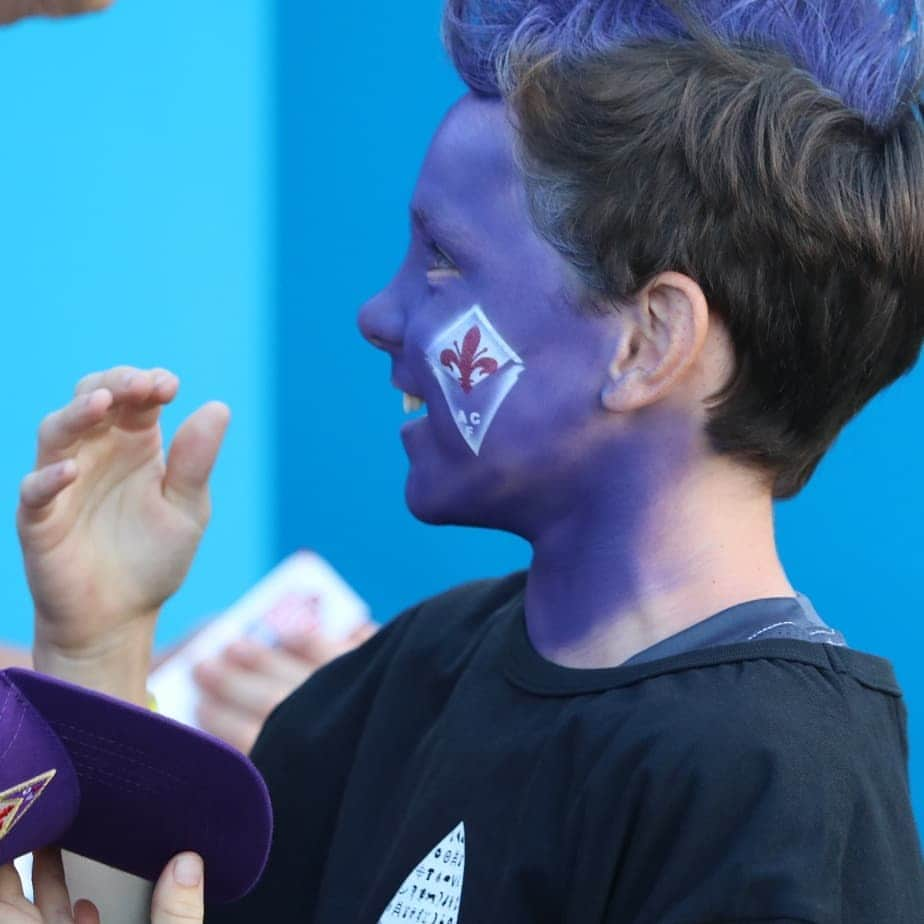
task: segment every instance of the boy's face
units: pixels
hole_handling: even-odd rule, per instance
[[[400,433],[411,463],[405,496],[413,513],[425,521],[491,526],[529,534],[602,477],[606,445],[613,433],[613,422],[599,401],[619,333],[619,315],[597,316],[578,308],[584,291],[565,261],[533,231],[528,215],[523,184],[513,159],[512,134],[503,103],[467,95],[453,108],[437,132],[422,168],[411,204],[411,241],[404,263],[390,285],[361,308],[360,325],[365,338],[392,356],[392,383],[401,391],[424,400],[428,412],[405,424]]]

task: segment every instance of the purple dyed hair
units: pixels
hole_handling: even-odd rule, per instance
[[[675,9],[691,16],[723,44],[756,46],[783,53],[846,106],[860,114],[871,127],[886,129],[910,104],[919,102],[924,78],[924,38],[919,27],[922,0],[679,0],[447,0],[444,17],[444,39],[460,75],[475,92],[498,95],[504,84],[503,67],[507,54],[527,44],[534,51],[577,58],[645,40],[673,40],[690,36],[690,30]]]

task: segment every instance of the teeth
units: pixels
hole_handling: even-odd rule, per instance
[[[424,406],[424,401],[420,398],[403,392],[403,408],[405,413],[408,414],[418,411]]]

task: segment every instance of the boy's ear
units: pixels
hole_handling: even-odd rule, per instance
[[[699,285],[689,277],[675,272],[666,272],[658,275],[627,304],[620,307],[620,315],[624,322],[623,331],[609,369],[608,379],[601,396],[604,407],[614,412],[625,413],[656,403],[670,394],[685,377],[702,352],[709,326],[708,303]]]

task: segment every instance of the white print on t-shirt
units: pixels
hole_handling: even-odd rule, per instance
[[[460,907],[465,865],[465,823],[461,823],[424,857],[398,890],[379,920],[379,924],[392,924],[396,922],[413,922],[417,924],[457,924]]]

